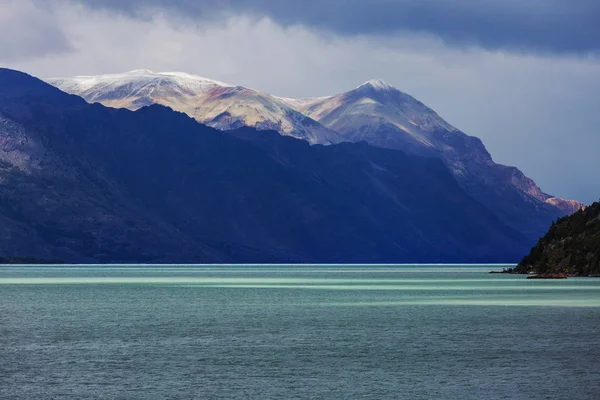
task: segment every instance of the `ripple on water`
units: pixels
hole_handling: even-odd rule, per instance
[[[600,280],[531,281],[519,276],[486,274],[492,266],[239,266],[159,267],[122,265],[117,267],[0,267],[0,399],[173,398],[321,398],[494,399],[597,398],[600,388],[597,373],[600,363],[597,329],[600,324]]]

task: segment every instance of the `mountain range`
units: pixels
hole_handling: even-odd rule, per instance
[[[483,144],[478,138],[466,134],[451,125],[422,103],[381,80],[371,80],[348,92],[332,96],[296,99],[277,97],[259,91],[183,73],[157,73],[147,70],[136,70],[124,74],[48,79],[49,83],[69,93],[79,95],[89,102],[97,102],[110,107],[123,107],[134,110],[150,104],[162,104],[187,114],[199,122],[221,130],[230,130],[246,126],[262,130],[274,130],[283,135],[305,140],[312,144],[334,144],[344,142],[364,142],[377,147],[399,150],[409,154],[441,159],[460,185],[471,197],[485,205],[506,224],[525,235],[532,244],[545,232],[551,222],[581,208],[584,204],[571,200],[565,200],[545,193],[529,178],[516,168],[495,163]]]
[[[459,131],[419,101],[380,80],[371,80],[348,92],[329,97],[289,99],[184,73],[154,73],[144,69],[122,74],[50,79],[46,82],[17,71],[0,69],[0,181],[1,257],[28,256],[86,262],[502,262],[519,260],[553,221],[582,207],[581,203],[549,196],[516,168],[495,164],[480,140]]]
[[[467,194],[440,158],[411,155],[401,151],[373,146],[363,142],[322,145],[249,127],[223,132],[202,124],[183,113],[155,104],[133,111],[89,103],[27,74],[0,68],[0,254],[7,257],[28,256],[72,262],[372,262],[497,262],[518,261],[529,247],[529,238],[505,223],[486,206]]]

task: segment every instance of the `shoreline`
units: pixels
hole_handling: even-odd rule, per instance
[[[600,275],[587,275],[579,274],[557,273],[534,273],[536,272],[525,273],[517,272],[513,269],[505,269],[501,271],[492,270],[488,273],[493,274],[501,274],[522,275],[526,275],[528,279],[566,279],[572,277],[599,278],[600,278]]]

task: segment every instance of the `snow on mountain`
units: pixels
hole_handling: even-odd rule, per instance
[[[357,87],[359,88],[364,86],[368,86],[374,89],[381,90],[394,90],[395,88],[391,85],[388,84],[381,79],[372,79]]]
[[[134,110],[156,102],[187,114],[200,122],[222,130],[228,130],[248,126],[263,130],[271,130],[316,144],[364,141],[374,146],[401,150],[411,154],[441,158],[460,184],[472,196],[495,210],[500,218],[523,232],[530,228],[532,235],[547,230],[546,222],[580,207],[581,203],[556,198],[543,192],[535,183],[516,168],[496,164],[481,141],[458,130],[421,102],[380,79],[370,80],[348,92],[332,96],[299,99],[278,97],[262,92],[180,72],[155,73],[148,70],[137,70],[121,74],[50,79],[46,81],[67,92],[78,95],[90,102],[99,102],[107,106]],[[539,218],[540,226],[535,226],[528,219],[532,213],[541,213],[547,216]]]
[[[438,157],[442,159],[458,181],[473,197],[497,210],[499,217],[523,232],[532,226],[524,209],[532,213],[545,208],[547,213],[571,213],[582,206],[579,202],[560,199],[544,193],[535,183],[516,168],[495,163],[483,144],[478,138],[467,135],[448,123],[435,112],[408,94],[404,93],[380,79],[368,81],[351,91],[337,95],[319,98],[282,99],[294,108],[340,134],[344,141],[356,142],[363,141],[375,146],[396,149],[417,155]]]
[[[329,99],[334,96],[326,96],[322,97],[315,97],[297,98],[277,97],[277,98],[296,110],[300,111],[308,109],[312,105],[325,101]]]
[[[381,80],[371,80],[349,92],[338,95],[316,99],[306,99],[300,103],[288,102],[288,104],[295,106],[299,111],[341,134],[344,140],[353,142],[365,141],[378,146],[404,149],[415,148],[415,152],[421,153],[425,150],[444,149],[445,145],[439,141],[433,133],[437,131],[450,132],[457,130],[430,109],[410,96],[403,93]]]
[[[59,78],[47,79],[48,82],[64,91],[81,96],[89,102],[109,102],[118,106],[120,101],[124,104],[138,100],[142,103],[146,100],[150,101],[161,96],[187,95],[191,96],[221,87],[232,87],[233,85],[185,73],[175,72],[155,73],[149,70],[136,70],[125,73],[94,76],[78,76],[70,78]],[[134,104],[138,109],[144,105]]]
[[[284,135],[306,140],[313,144],[328,144],[340,142],[339,136],[334,132],[302,114],[278,98],[258,91],[180,72],[155,73],[148,70],[134,70],[126,73],[96,76],[80,76],[69,78],[47,78],[47,82],[68,93],[79,95],[89,102],[98,102],[106,106],[135,110],[151,104],[161,104],[187,114],[202,123],[223,130],[235,129],[244,126],[250,126],[262,130],[275,130]]]

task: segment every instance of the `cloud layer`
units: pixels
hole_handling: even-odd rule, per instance
[[[261,17],[266,16],[285,26],[298,24],[344,34],[392,34],[400,32],[411,32],[436,36],[446,43],[458,46],[480,46],[487,49],[573,53],[600,52],[600,3],[596,0],[359,0],[131,0],[83,0],[89,5],[127,11],[139,15],[138,8],[151,6],[163,8],[196,19],[219,19],[226,15],[243,13]]]
[[[0,59],[5,61],[24,60],[30,58],[38,58],[47,55],[54,55],[71,50],[68,39],[65,35],[61,27],[57,24],[52,15],[52,11],[26,0],[18,5],[14,1],[0,0]]]
[[[382,78],[433,108],[450,123],[470,134],[480,137],[498,162],[515,165],[536,180],[544,190],[555,195],[590,202],[600,198],[600,176],[588,172],[600,170],[600,114],[596,111],[600,100],[600,62],[597,57],[583,54],[562,54],[490,50],[485,48],[448,46],[445,40],[435,35],[412,32],[395,34],[363,33],[342,34],[340,29],[315,28],[316,24],[293,24],[283,21],[271,12],[260,16],[256,9],[252,13],[207,11],[211,17],[196,19],[160,8],[141,8],[129,13],[113,7],[91,7],[85,4],[57,0],[43,3],[29,0],[0,0],[0,39],[0,50],[0,65],[22,70],[41,77],[112,73],[144,68],[160,71],[184,71],[285,96],[319,96],[346,91],[371,78]],[[224,6],[218,10],[230,10]]]

